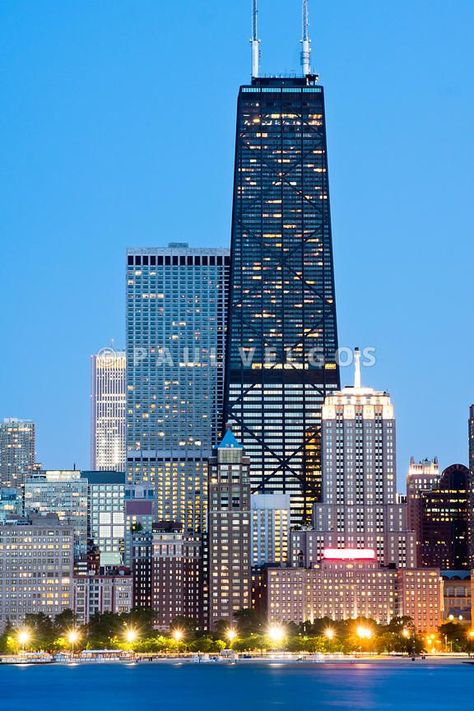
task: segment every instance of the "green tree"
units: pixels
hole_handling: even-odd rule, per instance
[[[239,636],[245,637],[254,633],[261,633],[264,626],[264,619],[253,609],[247,608],[237,611],[234,615],[234,619],[238,630]]]

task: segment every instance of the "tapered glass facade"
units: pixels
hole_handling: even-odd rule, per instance
[[[225,397],[225,416],[250,457],[252,490],[291,494],[293,522],[309,518],[312,503],[321,496],[321,459],[320,436],[322,404],[326,396],[339,388],[339,372],[336,360],[337,335],[326,143],[326,130],[323,88],[312,77],[288,79],[253,79],[251,85],[241,87],[238,102],[233,211]]]

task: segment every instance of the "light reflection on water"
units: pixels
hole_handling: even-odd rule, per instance
[[[0,667],[0,710],[5,711],[84,711],[157,711],[170,708],[174,711],[195,711],[221,709],[225,711],[262,711],[275,708],[326,711],[346,710],[361,711],[390,709],[444,711],[451,708],[454,693],[457,706],[471,708],[471,690],[474,679],[474,666],[460,663],[450,664],[406,660],[386,662],[323,663],[317,664],[275,662],[265,663],[241,662],[234,664],[151,663],[128,665],[110,664],[23,666]]]

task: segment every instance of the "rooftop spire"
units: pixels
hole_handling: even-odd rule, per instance
[[[361,372],[360,355],[360,351],[357,346],[354,351],[354,389],[361,389]]]
[[[251,75],[253,79],[259,76],[260,45],[260,41],[258,38],[258,11],[257,0],[252,0],[252,29],[251,50],[252,64]]]
[[[309,37],[309,23],[308,0],[303,0],[302,11],[302,39],[301,64],[303,76],[306,76],[312,73],[311,66],[311,41]]]

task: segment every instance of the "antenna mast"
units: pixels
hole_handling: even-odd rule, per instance
[[[253,0],[252,5],[252,33],[251,46],[252,68],[251,77],[255,78],[259,76],[260,42],[258,38],[258,13],[257,0]]]
[[[308,0],[303,0],[303,5],[302,9],[303,13],[302,18],[302,38],[301,42],[302,46],[301,57],[301,65],[304,78],[305,76],[312,73],[311,68],[311,41],[309,37],[309,23]]]

